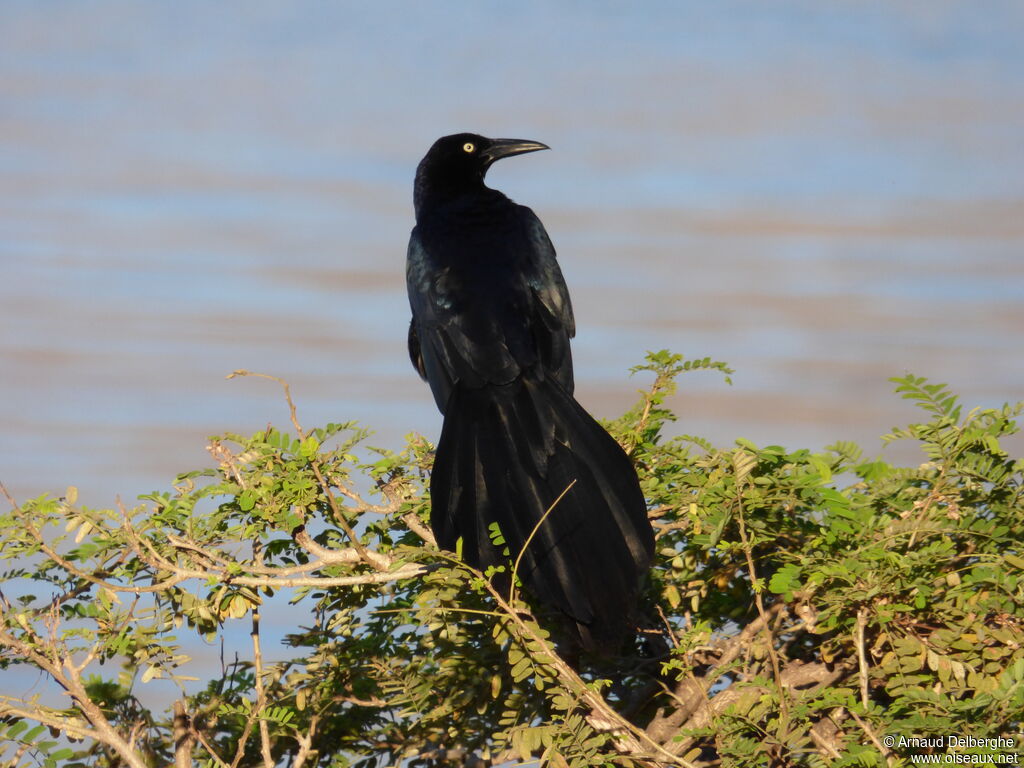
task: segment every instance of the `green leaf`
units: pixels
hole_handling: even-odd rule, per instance
[[[1024,558],[1018,556],[1010,553],[1004,553],[1003,558],[1009,564],[1020,570],[1024,570]]]
[[[318,439],[311,435],[302,441],[299,453],[304,459],[309,459],[317,455],[320,448],[320,443]]]
[[[828,461],[822,457],[817,455],[812,455],[807,458],[815,469],[817,473],[821,478],[823,482],[829,482],[832,478],[832,471]]]

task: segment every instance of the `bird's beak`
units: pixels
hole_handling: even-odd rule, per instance
[[[488,147],[480,153],[488,165],[502,158],[514,155],[550,149],[548,145],[534,141],[515,139],[492,139]]]

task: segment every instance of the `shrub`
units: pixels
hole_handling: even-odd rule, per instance
[[[821,452],[740,441],[725,451],[696,436],[664,437],[673,415],[664,405],[681,372],[698,369],[730,370],[723,364],[659,352],[637,369],[655,377],[635,408],[608,426],[637,462],[657,536],[657,559],[642,602],[646,620],[634,645],[612,659],[583,657],[561,640],[558,618],[531,611],[528,593],[498,591],[487,577],[435,548],[429,529],[426,490],[432,447],[414,435],[400,452],[358,449],[368,434],[352,423],[305,430],[293,413],[291,428],[211,439],[209,450],[218,467],[181,474],[171,491],[150,494],[135,508],[91,509],[76,504],[75,494],[16,503],[1,517],[0,667],[35,669],[51,687],[25,696],[0,695],[0,727],[7,766],[220,766],[477,765],[537,761],[550,765],[901,765],[928,755],[945,762],[1012,762],[1020,753],[1024,689],[1024,461],[1008,457],[999,440],[1015,431],[1021,405],[964,412],[947,388],[910,376],[894,380],[899,393],[919,404],[926,418],[883,438],[919,440],[928,461],[908,469],[865,458],[854,444],[838,443]],[[242,629],[248,649],[197,681],[195,654],[204,642],[238,645]],[[263,648],[270,621],[294,625],[281,647]]]

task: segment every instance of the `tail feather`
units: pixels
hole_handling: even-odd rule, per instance
[[[584,646],[609,649],[619,644],[629,629],[640,581],[650,566],[653,553],[653,534],[646,512],[646,505],[630,460],[615,441],[556,381],[523,377],[509,384],[475,389],[456,386],[448,403],[431,481],[432,526],[439,545],[452,550],[461,536],[465,561],[480,568],[502,561],[488,534],[488,525],[497,522],[514,559],[522,552],[518,575],[535,595],[570,618]]]

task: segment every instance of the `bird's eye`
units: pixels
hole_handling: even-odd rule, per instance
[[[463,145],[463,150],[467,153],[472,153],[476,150],[475,144],[471,142],[468,142]]]

